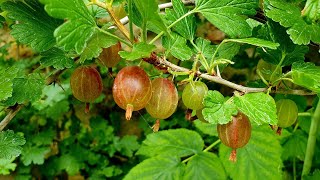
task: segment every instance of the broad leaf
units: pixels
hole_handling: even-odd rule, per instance
[[[174,155],[178,157],[182,157],[187,156],[201,152],[204,146],[204,142],[199,134],[193,131],[185,129],[173,129],[171,130],[161,131],[157,133],[149,134],[146,139],[143,141],[142,145],[137,154],[144,155],[151,157],[157,155]]]
[[[61,170],[66,170],[66,172],[70,175],[74,175],[78,173],[83,166],[83,163],[79,162],[77,158],[74,156],[70,154],[63,154],[58,160],[58,168]]]
[[[8,159],[1,159],[0,157],[0,175],[9,175],[10,173],[10,171],[14,171],[16,168],[17,164],[16,164],[12,162],[16,159],[14,158],[10,159],[12,160]]]
[[[234,100],[235,104],[236,104],[240,111],[247,115],[251,121],[255,122],[256,124],[260,125],[263,123],[267,123],[272,125],[276,125],[278,120],[277,121],[276,106],[274,99],[271,96],[261,92],[262,93],[252,93],[246,94],[242,96],[236,96]]]
[[[202,133],[212,136],[218,136],[217,130],[217,126],[214,124],[209,123],[200,121],[201,120],[195,120],[194,123],[195,127],[201,131]]]
[[[307,62],[309,63],[301,62],[297,62],[292,65],[292,78],[294,83],[301,86],[316,92],[319,93],[320,91],[320,68],[319,66],[315,66],[313,63]]]
[[[311,174],[313,175],[304,176],[303,179],[306,180],[315,180],[320,179],[320,170],[318,169],[317,169]]]
[[[320,41],[320,36],[319,32],[320,30],[320,26],[317,24],[310,24],[306,22],[305,21],[301,15],[301,10],[296,6],[292,4],[278,0],[267,0],[265,4],[266,16],[277,22],[278,22],[283,26],[287,28],[287,32],[294,43],[299,45],[304,44],[309,44],[311,39],[311,41],[319,43]]]
[[[230,36],[233,37],[247,37],[251,35],[251,28],[244,18],[245,15],[253,15],[257,12],[255,10],[258,6],[258,1],[254,0],[222,0],[218,1],[214,0],[196,0],[196,4],[195,11],[199,12],[205,16],[210,22]]]
[[[46,154],[50,152],[50,147],[42,147],[34,146],[30,144],[28,144],[24,146],[23,151],[21,157],[21,159],[24,165],[27,166],[31,164],[31,163],[35,164],[39,164],[40,165],[44,163],[44,159]]]
[[[180,36],[176,34],[172,34],[172,36],[171,38],[166,36],[162,38],[162,43],[164,47],[165,49],[166,47],[166,54],[168,54],[170,53],[175,57],[181,60],[188,60],[190,59],[192,55],[192,51],[187,45],[187,40]]]
[[[185,171],[185,166],[182,162],[181,164],[180,158],[178,158],[174,156],[176,154],[171,154],[171,156],[163,156],[165,157],[159,156],[155,157],[145,160],[130,170],[130,172],[125,176],[124,180],[128,180],[147,179],[155,179],[159,180],[172,179],[182,179],[184,171]]]
[[[114,141],[115,148],[122,154],[126,156],[131,157],[133,156],[133,152],[134,152],[139,149],[140,146],[138,142],[137,141],[137,136],[131,136],[127,135],[120,139],[118,138],[117,137]]]
[[[5,102],[5,104],[11,106],[15,104],[16,103],[20,104],[26,102],[26,101],[30,101],[32,102],[37,100],[41,97],[42,91],[45,85],[44,83],[44,79],[39,76],[36,74],[31,74],[24,78],[15,78],[13,81],[13,90],[12,97],[8,98]]]
[[[48,66],[52,66],[57,69],[71,68],[74,64],[74,60],[71,58],[66,56],[66,53],[60,49],[56,48],[51,48],[51,49],[42,53],[41,54],[42,57],[40,61],[41,61],[41,65],[46,67]]]
[[[49,49],[55,45],[56,41],[53,35],[54,31],[62,22],[55,19],[49,16],[44,10],[43,6],[36,0],[30,0],[26,1],[8,1],[4,2],[1,6],[3,10],[8,12],[7,16],[11,19],[20,22],[12,26],[12,30],[11,32],[12,36],[16,38],[20,43],[26,44],[30,46],[37,51],[44,51]]]
[[[78,54],[82,53],[86,46],[87,42],[93,34],[94,30],[96,26],[94,19],[91,15],[85,4],[83,0],[63,0],[65,1],[57,0],[39,0],[45,4],[45,9],[50,16],[61,19],[67,19],[67,21],[60,26],[54,31],[54,35],[56,38],[58,45],[62,46],[66,51],[75,50]]]
[[[205,120],[212,124],[226,124],[230,121],[232,120],[232,116],[237,114],[237,112],[238,112],[236,107],[231,101],[227,101],[221,93],[217,91],[212,91],[210,89],[204,98],[203,103],[205,107],[202,111]]]
[[[284,160],[288,160],[289,158],[293,158],[297,157],[301,160],[303,161],[305,157],[306,150],[308,137],[307,136],[302,130],[298,130],[281,140],[283,141],[282,145],[284,150],[282,154],[282,159]]]
[[[264,47],[272,49],[276,49],[279,45],[279,43],[275,43],[270,41],[263,40],[263,39],[254,38],[250,37],[252,38],[238,39],[227,39],[227,41],[234,42],[243,43],[252,45],[260,47]]]
[[[194,38],[195,33],[196,29],[196,21],[194,15],[190,15],[186,17],[173,26],[173,29],[180,34],[184,38],[192,41]],[[173,8],[173,10],[169,9],[166,10],[166,18],[172,23],[187,13],[189,12],[181,0],[172,0]]]
[[[127,60],[135,60],[143,58],[150,57],[151,53],[157,48],[154,45],[148,44],[141,42],[142,43],[135,44],[134,43],[133,48],[131,52],[121,51],[119,53],[121,57]]]
[[[4,159],[9,160],[18,156],[21,154],[22,148],[21,146],[25,144],[26,142],[23,136],[19,134],[15,134],[12,130],[9,130],[5,131],[1,131],[0,134],[0,159]]]
[[[220,149],[219,154],[227,173],[233,179],[282,179],[281,177],[282,173],[281,168],[282,164],[281,155],[282,149],[276,135],[274,133],[268,125],[261,126],[257,126],[253,125],[252,128],[252,132],[251,137],[248,144],[241,148],[237,149],[237,161],[234,163],[229,161],[229,157],[232,149],[228,147],[223,144],[220,145]]]
[[[47,118],[50,118],[54,120],[58,120],[58,118],[59,118],[69,111],[70,107],[69,107],[70,105],[68,100],[62,100],[62,101],[55,103],[53,104],[55,105],[48,107],[45,111],[45,115],[46,113]]]
[[[55,131],[51,129],[47,129],[46,131],[39,132],[39,133],[35,135],[32,139],[32,143],[33,143],[38,146],[43,145],[48,145],[52,144],[52,142],[55,137]]]
[[[195,49],[193,50],[197,53],[202,53],[207,60],[211,59],[214,53],[214,50],[217,48],[213,45],[211,45],[211,41],[208,40],[200,37],[198,38],[197,38],[195,43],[196,45],[200,50],[200,52],[196,52],[198,51]]]
[[[107,48],[117,43],[119,41],[113,37],[107,35],[101,32],[96,30],[92,36],[88,41],[87,45],[84,50],[80,57],[80,62],[84,62],[87,58],[89,60],[93,58],[97,58],[102,51],[102,48]]]
[[[18,68],[13,66],[11,67],[6,69],[0,70],[0,101],[5,100],[9,97],[13,96],[12,95],[13,87],[12,89],[13,84],[13,80],[16,76],[18,71]]]
[[[227,179],[227,176],[220,160],[215,154],[208,152],[201,152],[201,153],[194,155],[189,161],[186,168],[183,180],[195,180],[214,179]]]

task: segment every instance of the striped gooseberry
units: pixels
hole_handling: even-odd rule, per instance
[[[282,128],[285,128],[290,126],[294,124],[295,123],[298,116],[298,108],[295,102],[289,99],[282,99],[276,102],[277,111],[278,121],[277,125]]]
[[[118,43],[107,48],[104,48],[100,55],[99,55],[98,59],[101,64],[109,68],[111,68],[115,66],[120,62],[121,58],[119,54],[118,53],[121,49],[121,45],[119,41]]]
[[[182,96],[182,100],[185,106],[190,109],[194,110],[198,110],[203,108],[203,106],[202,102],[204,97],[208,91],[208,88],[205,83],[204,83],[200,81],[195,81],[197,82],[191,82],[188,84],[186,86],[183,91]]]

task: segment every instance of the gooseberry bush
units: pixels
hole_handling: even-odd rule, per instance
[[[0,178],[35,179],[188,179],[319,179],[320,173],[320,127],[320,58],[319,54],[320,34],[320,0],[110,0],[0,0],[0,145]]]

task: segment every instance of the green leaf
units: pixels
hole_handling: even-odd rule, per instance
[[[313,63],[307,62],[308,63],[302,62],[297,62],[292,64],[292,78],[294,83],[301,86],[316,92],[319,93],[320,93],[320,68],[319,66],[315,66]]]
[[[0,175],[9,175],[10,173],[10,171],[14,171],[16,168],[17,164],[16,164],[12,162],[16,159],[14,158],[10,159],[12,160],[8,159],[4,159],[0,158]]]
[[[53,140],[54,139],[56,135],[55,136],[55,131],[51,129],[47,129],[46,131],[43,131],[35,135],[32,139],[32,143],[33,143],[38,146],[43,145],[48,145],[52,144]]]
[[[149,134],[143,142],[141,147],[137,153],[138,154],[147,156],[151,157],[157,155],[174,155],[178,157],[182,157],[194,154],[201,152],[204,146],[204,142],[199,134],[193,131],[185,129],[171,129],[173,130],[168,130],[157,132],[159,133]]]
[[[5,22],[5,18],[1,15],[0,16],[0,28],[3,28]],[[0,172],[0,174],[1,174],[1,173]]]
[[[96,30],[92,36],[88,41],[87,45],[84,50],[80,57],[80,62],[83,62],[88,59],[97,58],[102,51],[102,48],[107,48],[117,43],[119,41],[113,37],[112,37],[101,32]]]
[[[151,53],[156,49],[155,45],[148,44],[143,42],[136,44],[133,45],[133,48],[131,52],[121,51],[119,53],[121,57],[127,60],[135,60],[143,58],[150,57]]]
[[[320,30],[320,26],[317,24],[310,24],[304,21],[303,17],[301,15],[301,11],[298,6],[285,2],[278,0],[267,0],[265,6],[266,16],[277,22],[278,22],[283,26],[287,28],[287,32],[294,43],[297,44],[301,45],[302,44],[306,45],[310,43],[310,40],[314,42],[319,43],[320,41],[320,36],[319,32]]]
[[[199,48],[201,53],[205,56],[206,59],[211,59],[214,53],[214,50],[217,48],[213,45],[211,45],[211,41],[208,40],[200,37],[198,38],[197,38],[195,43],[198,48]],[[196,50],[194,51],[198,53]]]
[[[69,106],[69,101],[67,100],[63,100],[61,101],[56,103],[52,106],[48,107],[45,111],[47,117],[52,119],[55,120],[56,120],[62,116],[69,111],[70,107]]]
[[[227,179],[227,175],[220,160],[215,154],[208,152],[201,152],[201,153],[194,155],[189,161],[186,168],[183,180],[195,180],[214,179]]]
[[[9,160],[18,156],[21,154],[22,148],[21,146],[25,144],[26,142],[23,136],[19,134],[15,134],[12,130],[9,130],[5,131],[1,131],[0,134],[0,159],[4,159]]]
[[[164,23],[159,14],[159,10],[158,5],[156,0],[133,0],[134,3],[140,13],[140,14],[142,18],[142,24],[146,24],[150,23],[163,31],[167,32],[167,29]]]
[[[315,180],[320,179],[320,170],[318,169],[316,169],[313,173],[312,175],[306,176],[303,177],[304,180]]]
[[[232,120],[232,116],[237,114],[237,110],[235,105],[230,101],[226,101],[224,97],[220,92],[216,91],[209,90],[205,97],[204,98],[203,103],[205,107],[202,111],[205,120],[212,124],[226,124],[230,121]]]
[[[41,147],[35,146],[30,143],[25,145],[22,152],[21,159],[23,163],[25,166],[29,166],[32,162],[34,164],[38,164],[40,165],[44,163],[44,159],[46,154],[50,152],[50,147]]]
[[[55,19],[49,16],[44,10],[43,6],[36,0],[30,0],[26,1],[8,1],[4,2],[1,6],[3,10],[8,12],[7,16],[11,19],[20,22],[13,25],[12,28],[11,35],[17,39],[20,43],[26,44],[30,46],[37,51],[44,51],[49,49],[55,45],[56,41],[53,35],[54,31],[62,22]]]
[[[13,80],[16,76],[18,71],[18,68],[14,66],[11,67],[6,69],[0,70],[0,101],[5,100],[10,97],[12,96],[12,95],[13,87],[12,89],[13,84]]]
[[[124,155],[130,157],[134,156],[133,155],[133,152],[139,149],[140,146],[138,142],[137,141],[137,136],[129,136],[127,135],[122,138],[120,139],[122,140],[116,139],[118,141],[114,141],[115,148],[119,151]]]
[[[248,144],[242,148],[237,149],[237,161],[234,163],[229,161],[229,156],[232,149],[228,147],[223,144],[220,145],[220,149],[219,154],[226,171],[230,176],[233,179],[281,179],[282,172],[281,170],[282,162],[281,157],[282,149],[276,135],[274,133],[268,125],[262,126],[252,126],[252,131],[251,138]]]
[[[181,163],[180,158],[171,155],[176,155],[174,154],[170,155],[172,156],[164,156],[166,157],[159,156],[147,159],[142,162],[130,170],[130,172],[125,176],[124,180],[148,179],[155,179],[159,180],[170,179],[182,179],[185,168],[185,164]]]
[[[226,40],[232,42],[243,43],[248,44],[260,47],[264,47],[272,49],[276,49],[279,45],[279,43],[275,43],[270,41],[265,40],[251,37],[252,38],[236,39],[228,39]]]
[[[173,26],[173,29],[177,32],[183,37],[191,41],[195,38],[194,37],[196,29],[196,21],[194,15],[190,15],[184,18]],[[173,8],[173,10],[169,9],[166,9],[166,18],[172,23],[187,13],[189,12],[181,0],[172,0]]]
[[[303,131],[298,129],[298,130],[286,137],[281,141],[283,141],[282,145],[284,150],[282,154],[282,158],[283,160],[287,160],[290,158],[297,157],[301,160],[303,161],[305,157],[306,150],[308,137],[303,132]]]
[[[45,87],[44,80],[36,74],[31,74],[24,78],[15,78],[13,81],[13,90],[12,97],[8,98],[8,100],[4,103],[7,105],[11,106],[15,104],[15,103],[19,103],[20,104],[25,102],[26,101],[35,101],[41,98],[42,90]]]
[[[214,124],[203,122],[199,120],[195,120],[194,123],[195,127],[201,131],[202,133],[212,136],[218,136],[217,129],[216,125]]]
[[[62,46],[65,51],[74,50],[79,54],[83,52],[83,51],[86,46],[87,42],[93,34],[95,28],[97,27],[94,20],[86,6],[83,0],[66,0],[62,1],[58,0],[39,0],[45,4],[45,9],[50,16],[61,19],[67,19],[67,21],[60,26],[54,31],[54,35],[56,38],[58,45]]]
[[[196,0],[196,7],[194,11],[199,12],[205,16],[210,22],[223,31],[231,37],[247,37],[251,35],[251,28],[244,18],[245,15],[253,15],[257,12],[255,10],[258,6],[258,1],[254,0],[222,0],[218,1],[212,0]]]
[[[51,66],[52,66],[57,69],[71,68],[74,64],[74,60],[72,58],[68,57],[67,56],[65,52],[58,48],[51,48],[51,49],[42,53],[41,54],[42,57],[40,61],[41,65],[46,67]]]
[[[77,158],[70,154],[63,154],[58,160],[58,168],[61,170],[66,170],[66,172],[70,175],[74,175],[78,173],[83,166],[83,164],[78,161]]]
[[[234,100],[235,104],[236,104],[240,111],[247,115],[249,117],[250,121],[254,121],[256,124],[260,125],[263,123],[267,123],[272,125],[276,125],[278,120],[277,121],[276,106],[274,99],[271,96],[266,94],[262,92],[259,93],[252,93],[246,94],[242,96],[236,96]]]
[[[163,36],[162,43],[164,48],[166,48],[166,54],[172,53],[171,54],[178,59],[183,60],[189,60],[193,54],[191,49],[188,47],[186,43],[187,43],[186,39],[174,33],[172,33],[171,36],[172,36],[171,38],[166,36],[164,38]]]

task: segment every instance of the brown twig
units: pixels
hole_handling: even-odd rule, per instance
[[[16,106],[12,106],[11,109],[4,119],[0,122],[0,131],[2,131],[7,125],[15,116],[21,109],[24,106],[22,105],[14,105]]]

